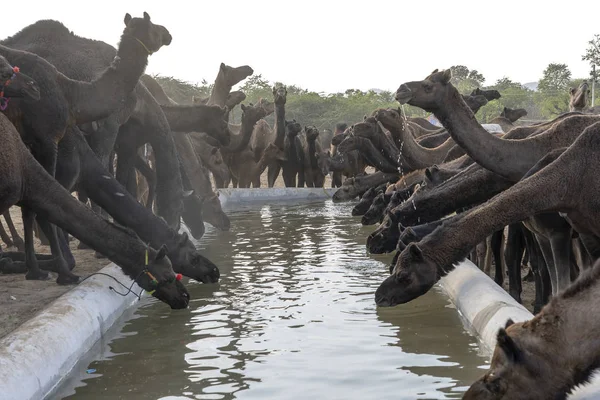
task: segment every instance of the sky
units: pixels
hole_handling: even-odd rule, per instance
[[[103,41],[116,46],[123,29],[125,12],[139,18],[146,10],[154,23],[167,27],[174,38],[172,43],[150,57],[147,73],[171,76],[189,82],[214,81],[221,61],[232,66],[249,65],[266,79],[296,85],[313,91],[328,93],[342,92],[350,88],[364,90],[375,88],[395,91],[402,82],[423,79],[433,70],[460,64],[479,71],[486,79],[486,86],[505,76],[520,83],[538,81],[548,63],[566,63],[575,79],[589,76],[590,66],[580,59],[594,34],[600,34],[600,26],[587,16],[598,15],[600,2],[584,0],[576,2],[576,7],[558,7],[552,2],[513,1],[489,2],[464,0],[440,1],[371,0],[367,1],[307,0],[241,0],[156,1],[152,0],[102,0],[103,8],[88,12],[90,2],[57,0],[51,1],[32,0],[2,21],[0,38],[7,37],[39,19],[55,19],[62,22],[77,35]]]

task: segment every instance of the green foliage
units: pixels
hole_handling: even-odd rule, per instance
[[[600,71],[598,71],[600,68],[600,34],[595,34],[593,39],[588,42],[588,48],[586,49],[586,53],[582,57],[582,61],[588,61],[592,65],[596,65],[596,77],[594,77],[596,80]],[[592,70],[589,74],[592,75]]]
[[[451,83],[462,93],[470,94],[475,88],[480,87],[484,83],[485,79],[482,74],[475,70],[469,70],[466,66],[460,65],[450,67],[452,74]]]
[[[183,81],[173,77],[168,77],[157,75],[151,76],[158,82],[169,97],[179,104],[192,104],[192,96],[203,98],[209,97],[213,85],[208,85],[207,81],[203,81],[201,85],[198,85]]]
[[[326,94],[314,92],[294,85],[287,85],[286,120],[296,119],[301,125],[314,125],[320,129],[333,129],[338,122],[344,122],[350,125],[356,122],[362,121],[365,115],[369,115],[377,108],[400,107],[394,98],[394,93],[387,91],[376,92],[371,90],[366,92],[355,89],[348,89],[344,93]],[[192,96],[209,97],[212,86],[205,82],[201,85],[195,85],[169,77],[155,76],[169,97],[181,104],[189,104]],[[255,74],[244,81],[239,87],[246,95],[246,99],[243,103],[256,103],[261,97],[273,102],[272,89],[275,83],[269,82],[259,74]],[[407,116],[427,116],[425,112],[420,109],[405,105],[403,110]],[[241,109],[237,106],[232,113],[232,120],[238,123],[241,119]],[[272,115],[265,119],[273,126],[274,116]]]
[[[553,95],[558,93],[567,91],[571,80],[571,73],[566,64],[550,63],[543,73],[543,76],[538,85],[538,90],[545,94]]]

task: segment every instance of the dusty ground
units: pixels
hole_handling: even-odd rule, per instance
[[[51,277],[48,281],[26,281],[24,274],[12,274],[8,275],[0,274],[0,283],[4,289],[0,293],[0,337],[4,336],[35,315],[48,304],[58,297],[72,288],[74,286],[61,286],[55,283],[56,274],[50,273]],[[77,250],[78,240],[72,240],[70,246],[76,260],[76,266],[74,272],[82,278],[102,268],[110,262],[106,259],[96,259],[92,250]],[[22,222],[20,208],[13,206],[10,210],[13,222],[23,238]],[[49,246],[42,246],[36,237],[36,253],[50,254]],[[2,243],[2,250],[16,251],[16,248],[8,248]]]

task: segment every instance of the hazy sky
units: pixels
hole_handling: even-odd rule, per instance
[[[538,2],[505,0],[501,2],[461,1],[377,1],[321,1],[204,0],[198,1],[104,0],[101,7],[89,13],[91,2],[55,0],[45,1],[34,0],[25,7],[19,6],[0,25],[3,38],[40,19],[57,19],[77,34],[116,45],[124,26],[123,19],[126,12],[138,17],[146,10],[155,23],[167,26],[173,37],[173,43],[150,57],[147,72],[173,76],[188,81],[214,80],[221,62],[234,66],[247,64],[268,80],[294,84],[314,91],[335,92],[351,88],[365,89],[374,88],[394,90],[404,81],[422,79],[435,68],[443,69],[458,63],[477,70],[486,77],[486,85],[504,76],[523,83],[539,80],[549,62],[566,63],[575,77],[587,77],[590,69],[581,57],[594,34],[600,32],[600,26],[585,16],[597,15],[600,5],[597,0],[560,3],[564,8],[547,2]]]

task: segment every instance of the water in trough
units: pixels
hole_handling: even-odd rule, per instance
[[[394,308],[376,309],[373,292],[386,276],[391,255],[375,258],[367,255],[364,243],[372,227],[361,227],[359,218],[350,216],[351,205],[328,202],[305,205],[257,205],[229,211],[232,221],[231,232],[209,231],[198,245],[221,269],[221,281],[218,285],[187,284],[193,299],[188,310],[172,311],[164,304],[148,299],[125,324],[116,338],[102,346],[103,350],[93,354],[91,363],[79,365],[54,398],[77,399],[279,399],[457,399],[483,371],[487,360],[479,354],[476,339],[466,332],[455,309],[440,290],[436,289],[408,304]]]

